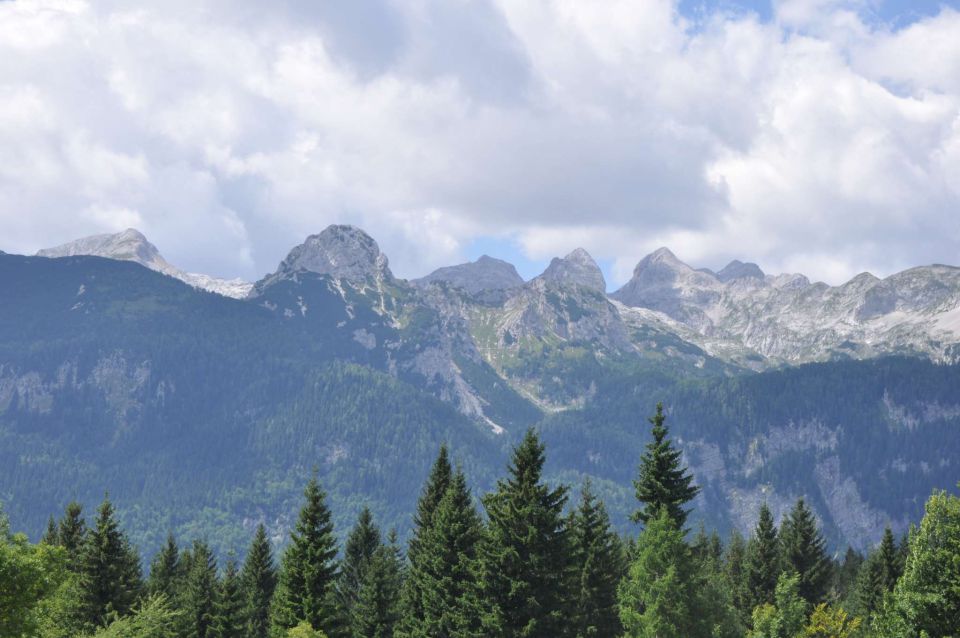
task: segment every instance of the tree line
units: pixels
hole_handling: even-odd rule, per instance
[[[716,533],[688,530],[689,504],[700,492],[669,435],[662,406],[658,405],[636,480],[638,536],[625,539],[613,531],[604,505],[586,483],[571,506],[569,487],[548,485],[542,478],[546,452],[537,432],[530,430],[514,450],[504,478],[476,503],[465,475],[442,445],[421,493],[414,516],[414,530],[404,553],[394,531],[384,533],[364,509],[340,548],[325,493],[315,477],[308,482],[299,516],[279,557],[263,524],[258,527],[242,564],[232,555],[221,564],[202,539],[182,548],[171,534],[144,576],[139,555],[117,523],[111,502],[105,498],[89,528],[79,505],[71,502],[59,520],[52,518],[42,541],[33,545],[0,515],[0,636],[128,638],[562,638],[613,637],[770,638],[943,637],[960,635],[960,498],[939,491],[930,496],[922,522],[898,542],[888,527],[880,544],[865,557],[850,549],[840,561],[830,556],[812,509],[800,498],[778,527],[772,512],[764,503],[749,539],[734,533],[725,545]]]

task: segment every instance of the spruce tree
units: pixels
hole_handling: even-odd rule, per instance
[[[846,602],[846,608],[850,609],[849,601],[852,599],[857,585],[858,576],[864,561],[863,556],[849,545],[843,559],[840,563],[838,569],[835,570],[833,588],[833,595],[837,600]]]
[[[400,595],[402,583],[402,565],[399,548],[396,544],[396,535],[392,532],[389,544],[381,544],[375,550],[364,572],[355,613],[352,618],[352,634],[354,638],[393,638],[400,615]]]
[[[669,431],[665,424],[662,402],[656,405],[656,414],[648,420],[652,425],[653,441],[647,444],[646,449],[641,458],[638,479],[634,481],[637,500],[644,505],[631,516],[634,522],[646,523],[658,514],[661,508],[665,508],[681,531],[689,513],[683,506],[695,498],[701,489],[693,484],[693,477],[682,464],[682,452],[674,448],[672,442],[668,437]]]
[[[888,525],[885,529],[880,545],[868,557],[860,569],[857,579],[853,599],[853,608],[856,613],[864,617],[870,617],[878,611],[887,593],[892,592],[900,575],[899,553],[891,530]]]
[[[51,515],[48,520],[47,528],[41,540],[44,543],[50,546],[59,546],[60,544],[57,524],[55,518]]]
[[[781,552],[785,568],[799,575],[798,591],[800,595],[808,604],[815,605],[825,600],[832,577],[833,563],[825,550],[825,541],[818,527],[812,512],[801,497],[787,518],[783,522],[781,532]]]
[[[289,544],[283,555],[279,581],[272,607],[272,626],[281,633],[304,622],[308,623],[312,628],[332,635],[339,633],[340,624],[336,616],[335,593],[334,589],[337,576],[337,545],[331,513],[326,504],[326,496],[315,476],[309,481],[304,493],[306,502],[301,511]]]
[[[244,634],[247,625],[245,614],[246,608],[241,578],[237,568],[236,561],[231,558],[228,561],[220,584],[215,607],[215,613],[211,635],[215,638],[241,638]]]
[[[66,507],[64,515],[59,522],[58,531],[58,542],[64,549],[67,555],[67,566],[71,571],[76,572],[80,570],[81,556],[87,536],[87,528],[86,523],[82,516],[82,507],[77,501],[72,501]]]
[[[213,630],[219,585],[218,581],[216,560],[207,544],[202,541],[194,541],[190,570],[186,577],[184,593],[184,608],[186,619],[186,638],[214,638]]]
[[[417,627],[419,635],[464,638],[480,635],[480,618],[478,568],[478,548],[483,532],[482,523],[474,505],[463,472],[458,470],[437,509],[429,532],[423,539],[420,571],[423,608],[423,616]]]
[[[657,517],[649,518],[637,542],[636,554],[630,565],[627,575],[620,584],[618,594],[620,618],[627,638],[643,638],[663,636],[697,638],[704,635],[696,617],[696,570],[690,550],[668,509],[664,507]]]
[[[483,498],[489,522],[485,541],[482,545],[482,578],[485,609],[484,624],[486,633],[511,638],[561,635],[563,628],[568,545],[567,530],[562,512],[567,499],[565,486],[552,489],[543,484],[544,447],[532,428],[513,452],[508,478],[499,480],[496,491]]]
[[[572,570],[571,594],[568,605],[568,626],[570,635],[576,638],[611,636],[621,635],[622,630],[618,611],[617,588],[624,571],[624,550],[619,537],[611,530],[609,518],[603,503],[594,496],[588,479],[582,489],[580,502],[572,517],[570,537]]]
[[[752,613],[753,608],[765,604],[774,604],[775,592],[779,576],[782,571],[781,562],[780,539],[771,511],[765,502],[760,507],[758,520],[753,535],[747,544],[744,581],[747,609],[747,613]]]
[[[364,507],[359,514],[357,522],[348,536],[344,551],[344,556],[341,562],[337,584],[337,597],[338,609],[344,623],[349,626],[353,626],[353,615],[358,602],[366,571],[374,554],[381,545],[381,532],[375,524],[369,508]]]
[[[162,593],[168,601],[173,601],[179,592],[182,579],[179,548],[171,531],[167,537],[165,544],[155,556],[151,564],[147,585],[148,592],[155,596]]]
[[[440,502],[449,487],[453,472],[450,462],[447,446],[443,444],[440,449],[417,504],[412,536],[408,543],[407,558],[409,566],[401,598],[402,616],[397,632],[400,638],[420,638],[424,636],[422,629],[424,620],[423,601],[423,567],[425,559],[421,548],[431,530],[433,517]]]
[[[747,579],[747,544],[740,532],[734,529],[724,557],[724,569],[731,591],[732,602],[739,615],[741,622],[749,621],[752,609],[746,583]]]
[[[244,564],[241,578],[244,592],[245,606],[244,615],[247,621],[246,638],[268,638],[270,626],[270,607],[277,581],[277,576],[271,546],[264,527],[261,523],[258,527]]]
[[[125,536],[119,528],[111,502],[106,496],[99,508],[95,527],[88,536],[81,552],[79,579],[81,596],[80,607],[81,621],[95,627],[103,627],[115,616],[123,616],[129,613],[140,592],[141,584],[139,558],[131,548]]]

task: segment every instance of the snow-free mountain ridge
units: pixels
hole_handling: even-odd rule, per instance
[[[354,226],[332,225],[292,249],[276,270],[253,286],[238,280],[226,281],[182,271],[168,263],[143,235],[132,228],[117,234],[88,237],[37,253],[46,257],[92,255],[135,262],[198,287],[232,297],[258,296],[275,283],[296,279],[297,273],[308,272],[378,290],[380,306],[385,309],[386,286],[403,284],[405,308],[423,304],[459,323],[467,338],[479,344],[486,360],[499,370],[507,350],[516,350],[528,338],[581,342],[622,353],[643,354],[645,341],[628,336],[641,328],[658,331],[702,349],[704,354],[739,366],[756,368],[842,358],[866,358],[890,354],[913,354],[944,362],[960,361],[960,268],[940,265],[918,267],[881,279],[866,272],[839,286],[816,283],[799,274],[766,275],[757,264],[735,260],[718,272],[690,267],[664,246],[639,261],[629,282],[608,296],[602,271],[582,247],[561,258],[555,258],[541,275],[525,283],[511,264],[485,255],[474,262],[441,268],[407,285],[392,275],[388,259],[371,236]],[[464,295],[458,302],[430,288],[440,283]]]

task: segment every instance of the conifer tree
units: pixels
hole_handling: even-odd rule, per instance
[[[336,614],[335,598],[337,542],[335,537],[331,514],[326,503],[326,496],[315,476],[309,481],[304,493],[306,502],[301,511],[289,544],[283,555],[278,585],[272,606],[272,626],[281,633],[306,621],[312,628],[332,635],[337,634],[340,627]]]
[[[353,615],[352,634],[355,638],[392,638],[400,616],[400,600],[402,569],[400,552],[396,542],[396,534],[392,532],[389,544],[382,544],[377,547],[364,572],[355,614]]]
[[[60,546],[59,537],[57,524],[55,518],[51,515],[48,520],[47,528],[42,538],[42,542],[50,546]]]
[[[700,488],[693,484],[693,477],[682,464],[682,452],[674,448],[672,442],[668,437],[669,430],[665,425],[665,417],[662,403],[657,403],[655,415],[649,419],[652,426],[653,441],[647,444],[646,449],[641,458],[638,479],[634,481],[637,500],[644,505],[631,516],[634,522],[646,523],[652,518],[658,515],[661,508],[665,508],[682,531],[689,513],[683,506],[699,494]]]
[[[486,607],[484,618],[485,632],[507,638],[556,636],[562,633],[568,546],[567,530],[562,512],[567,499],[565,486],[552,489],[542,483],[545,448],[532,428],[513,452],[508,478],[499,480],[496,491],[484,497],[483,501],[489,519],[485,541],[481,544],[483,596]]]
[[[58,531],[58,542],[64,549],[67,555],[67,566],[71,571],[76,572],[80,569],[81,556],[87,536],[87,527],[82,515],[82,507],[77,501],[72,501],[66,507],[64,515],[59,522]]]
[[[752,609],[749,602],[750,598],[747,592],[746,581],[746,562],[747,544],[743,537],[738,530],[734,530],[724,556],[724,569],[731,591],[731,601],[738,613],[742,622],[748,622]]]
[[[582,490],[579,504],[572,517],[570,537],[572,570],[571,594],[568,604],[568,626],[571,636],[578,638],[610,636],[620,635],[622,631],[618,612],[617,589],[624,572],[624,550],[619,537],[611,530],[609,518],[603,503],[594,496],[588,479]]]
[[[258,527],[244,564],[241,578],[244,592],[245,606],[244,616],[247,621],[246,638],[268,638],[270,626],[270,607],[277,581],[271,545],[264,527],[261,523]]]
[[[235,559],[228,560],[220,585],[215,607],[215,613],[211,635],[215,638],[241,638],[244,634],[246,626],[244,593],[241,579]]]
[[[636,554],[618,591],[620,618],[627,638],[651,638],[659,636],[698,637],[703,635],[696,618],[695,566],[689,547],[684,543],[682,531],[678,529],[668,509],[664,507],[656,518],[649,518],[637,542]]]
[[[370,509],[364,506],[354,527],[348,535],[337,583],[337,600],[339,612],[344,623],[349,626],[353,626],[353,615],[358,602],[366,571],[374,554],[382,543],[380,529],[375,525]]]
[[[859,573],[864,562],[863,556],[849,545],[843,559],[840,563],[834,574],[833,595],[837,600],[844,601],[850,601],[854,595],[857,584]]]
[[[423,539],[420,574],[423,606],[423,619],[417,625],[418,635],[463,638],[479,635],[481,610],[479,602],[478,563],[478,551],[483,532],[480,518],[473,503],[463,472],[458,469],[438,506],[429,532]]]
[[[746,610],[749,615],[756,606],[774,603],[776,588],[779,576],[782,571],[781,562],[780,540],[772,513],[767,504],[763,503],[760,508],[758,520],[753,535],[747,544],[744,572],[744,581]]]
[[[173,601],[179,592],[182,579],[179,548],[171,531],[167,537],[165,544],[155,556],[151,564],[147,585],[148,592],[153,595],[163,594],[168,601]]]
[[[99,509],[95,528],[90,532],[82,550],[79,573],[81,598],[79,607],[82,621],[94,627],[105,627],[113,616],[124,616],[130,611],[140,592],[141,580],[139,558],[133,550],[116,522],[111,502],[106,496]]]
[[[418,502],[414,518],[413,532],[408,544],[407,555],[409,566],[401,598],[402,616],[397,632],[400,638],[423,638],[422,628],[424,619],[422,583],[426,577],[423,573],[424,558],[421,548],[431,530],[433,517],[440,502],[449,487],[453,471],[449,460],[448,447],[444,443],[440,449]]]
[[[799,575],[798,590],[800,595],[808,604],[815,605],[825,600],[832,577],[832,562],[825,550],[825,541],[818,527],[812,512],[801,497],[789,515],[784,521],[781,530],[781,550],[785,568],[793,571]]]
[[[202,541],[194,541],[191,563],[184,586],[184,606],[186,621],[186,638],[214,638],[213,628],[216,610],[218,589],[217,568],[216,561],[208,545]]]
[[[870,617],[879,610],[886,594],[892,592],[900,575],[899,553],[891,530],[888,525],[885,529],[880,545],[868,557],[861,568],[857,580],[854,594],[853,608],[857,614],[866,617]]]

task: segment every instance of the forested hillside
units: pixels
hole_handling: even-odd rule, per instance
[[[241,301],[203,292],[134,264],[89,257],[50,259],[0,255],[0,498],[21,529],[38,539],[48,515],[75,499],[92,509],[108,491],[128,532],[147,557],[159,550],[167,531],[206,538],[220,557],[239,547],[260,522],[278,539],[292,526],[300,488],[314,469],[327,488],[341,528],[367,505],[383,524],[408,537],[417,486],[437,446],[446,440],[480,490],[490,489],[507,460],[509,449],[530,425],[536,425],[553,451],[545,472],[548,481],[578,484],[587,476],[608,503],[613,526],[620,531],[630,530],[631,477],[644,442],[643,417],[651,403],[662,398],[701,490],[695,517],[721,532],[750,530],[763,500],[780,515],[803,495],[821,522],[832,551],[873,545],[887,523],[899,534],[920,517],[925,494],[954,485],[960,448],[959,368],[908,358],[829,362],[758,374],[715,363],[701,367],[683,362],[703,360],[694,346],[683,356],[666,356],[654,349],[640,357],[619,356],[576,340],[519,353],[510,363],[516,378],[544,378],[541,396],[587,395],[581,403],[559,410],[530,402],[484,361],[453,354],[458,377],[426,376],[417,369],[442,368],[449,335],[441,312],[411,303],[412,290],[397,283],[394,301],[401,324],[378,311],[383,299],[358,285],[347,306],[330,277],[301,272],[272,286],[253,301]],[[447,387],[466,387],[483,408],[484,418],[466,413]],[[492,416],[504,431],[496,435],[487,419]],[[663,346],[673,351],[683,345],[675,340]],[[305,306],[304,314],[278,310]]]
[[[41,543],[11,533],[8,520],[0,512],[0,633],[11,638],[173,638],[187,636],[202,638],[388,638],[413,636],[515,638],[556,638],[682,636],[689,638],[908,638],[956,636],[960,620],[960,497],[938,490],[926,502],[923,519],[899,540],[886,527],[880,544],[865,554],[850,549],[841,557],[831,557],[814,513],[801,497],[778,522],[765,502],[757,509],[758,520],[748,536],[689,531],[691,503],[701,489],[683,463],[659,404],[634,481],[633,528],[623,537],[613,530],[605,506],[587,482],[577,488],[544,482],[545,446],[531,429],[513,450],[505,474],[478,502],[462,464],[443,445],[420,491],[411,538],[404,544],[364,507],[348,532],[336,525],[326,492],[315,476],[307,482],[296,523],[279,545],[271,541],[262,525],[248,534],[245,554],[218,558],[205,539],[168,536],[146,572],[109,499],[104,499],[93,517],[86,517],[80,504],[70,503],[59,520],[51,516]]]

